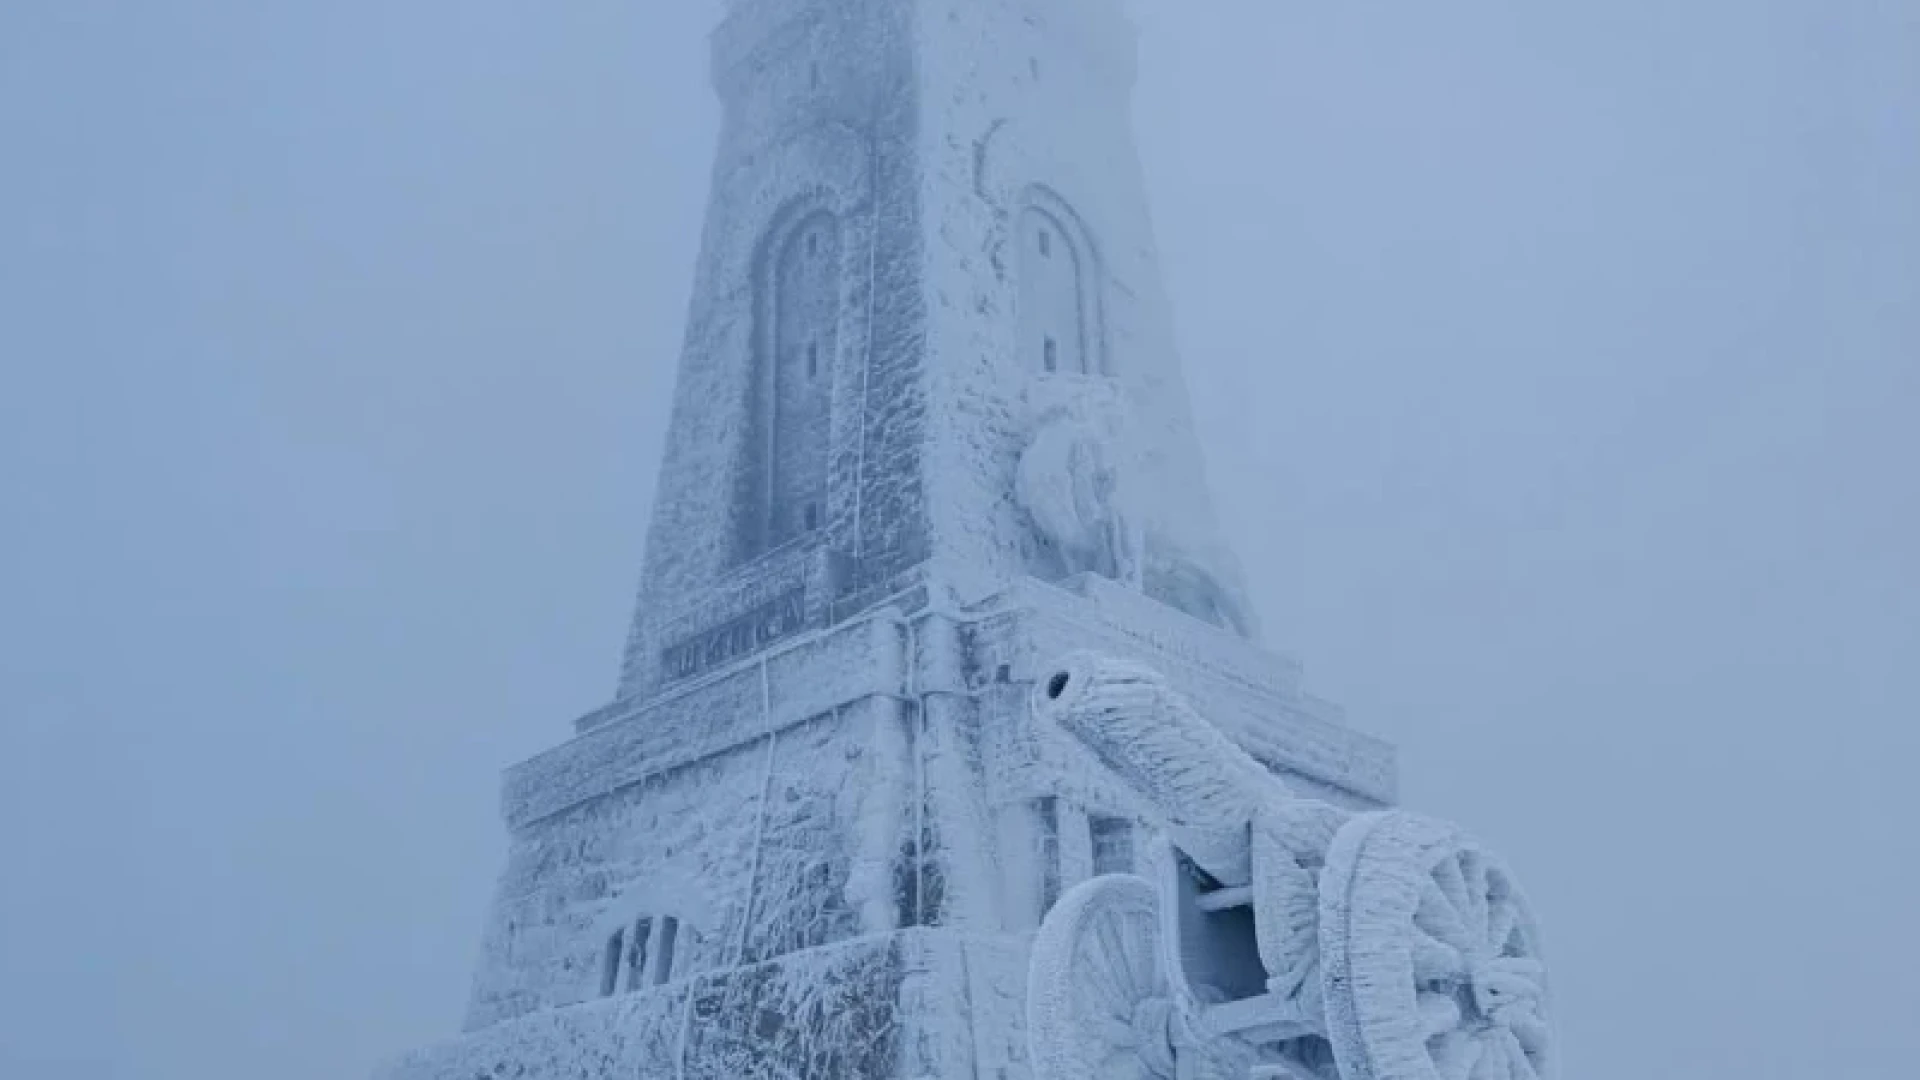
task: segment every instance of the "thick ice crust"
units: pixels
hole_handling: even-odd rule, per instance
[[[1063,731],[1100,766],[1147,800],[1186,851],[1218,876],[1245,882],[1250,823],[1266,806],[1292,798],[1281,783],[1198,714],[1152,670],[1083,651],[1065,658],[1034,686],[1035,714]]]
[[[1036,936],[1029,964],[1027,1022],[1034,1080],[1069,1080],[1113,1076],[1172,1078],[1173,1066],[1168,1027],[1172,995],[1158,948],[1159,899],[1154,884],[1133,875],[1111,875],[1084,882],[1062,897]]]
[[[809,952],[652,991],[538,1012],[476,1032],[446,1045],[410,1055],[378,1074],[375,1080],[599,1080],[618,1076],[635,1080],[892,1080],[900,1076],[901,1032],[898,997],[903,974],[902,944],[897,938],[865,941]]]
[[[1344,1080],[1464,1080],[1484,1076],[1550,1080],[1556,1075],[1549,988],[1532,912],[1502,862],[1452,825],[1404,812],[1359,815],[1336,835],[1322,880],[1321,936],[1329,1037]]]

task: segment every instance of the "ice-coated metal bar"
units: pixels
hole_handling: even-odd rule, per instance
[[[1203,912],[1216,913],[1241,907],[1251,906],[1254,902],[1254,893],[1251,886],[1237,886],[1200,894],[1195,903]]]

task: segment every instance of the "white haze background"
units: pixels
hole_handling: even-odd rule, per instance
[[[1570,1077],[1910,1080],[1920,1059],[1920,796],[1920,480],[1920,7],[1907,0],[1618,0],[1585,4],[1200,1],[1146,5],[1138,125],[1193,391],[1228,529],[1245,557],[1274,643],[1303,655],[1312,685],[1402,748],[1407,802],[1470,823],[1513,857],[1549,920]],[[694,261],[718,112],[704,81],[705,9],[653,0],[11,1],[0,10],[0,1075],[15,1080],[352,1080],[390,1053],[455,1032],[501,847],[497,770],[553,743],[612,690]]]

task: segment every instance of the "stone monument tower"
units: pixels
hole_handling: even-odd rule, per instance
[[[392,1065],[391,1080],[542,1078],[1020,1080],[1030,1075],[1021,1033],[1027,949],[1040,919],[1063,890],[1093,874],[1130,867],[1148,838],[1131,795],[1075,773],[1033,726],[1027,686],[1055,655],[1088,647],[1153,665],[1256,758],[1305,793],[1356,809],[1393,801],[1392,750],[1343,726],[1337,710],[1302,693],[1297,665],[1260,648],[1232,558],[1217,537],[1159,275],[1129,117],[1135,42],[1117,0],[733,0],[711,43],[725,117],[665,458],[623,670],[614,702],[576,722],[572,739],[508,772],[503,799],[511,849],[485,933],[463,1036]]]

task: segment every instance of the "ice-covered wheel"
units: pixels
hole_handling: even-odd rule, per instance
[[[1029,971],[1028,1030],[1035,1080],[1177,1080],[1171,1045],[1173,994],[1160,949],[1159,897],[1155,886],[1134,875],[1108,875],[1087,881],[1065,893],[1045,919],[1035,939]]]
[[[1549,988],[1532,912],[1503,862],[1448,824],[1401,812],[1358,815],[1335,835],[1321,879],[1321,963],[1329,1036],[1343,1080],[1552,1080],[1555,1074]]]

